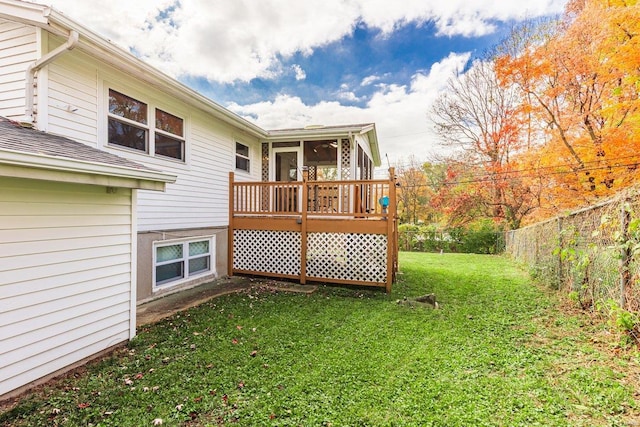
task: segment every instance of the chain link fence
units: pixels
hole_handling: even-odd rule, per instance
[[[516,230],[505,232],[506,252],[515,260],[529,266],[532,276],[559,289],[568,291],[585,308],[612,301],[617,302],[621,308],[637,312],[640,308],[640,293],[636,286],[640,269],[640,195],[628,193],[617,198],[572,213]]]

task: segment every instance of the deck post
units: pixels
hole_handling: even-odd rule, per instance
[[[302,166],[302,173],[303,177],[302,184],[302,190],[301,223],[301,241],[300,264],[300,284],[306,284],[306,270],[307,248],[307,222],[308,200],[309,195],[308,192],[308,175],[309,177],[308,167]]]
[[[386,292],[390,293],[394,277],[395,263],[395,246],[396,248],[395,239],[396,203],[395,170],[394,167],[389,167],[389,205],[387,211],[387,259]]]
[[[227,247],[228,258],[227,260],[228,276],[233,276],[233,261],[234,253],[233,248],[234,212],[234,172],[229,172],[229,194],[228,199],[229,203],[228,207],[229,213],[228,242],[227,241],[228,249]]]

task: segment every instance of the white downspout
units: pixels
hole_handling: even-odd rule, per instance
[[[39,70],[53,61],[60,55],[75,48],[78,42],[79,38],[78,32],[72,30],[69,34],[67,42],[37,60],[28,66],[26,73],[26,101],[25,118],[22,124],[29,127],[33,126],[34,119],[33,115],[34,111],[34,89],[35,75]]]

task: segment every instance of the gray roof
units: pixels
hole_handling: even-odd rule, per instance
[[[115,166],[156,172],[156,170],[118,156],[69,139],[22,126],[18,123],[0,116],[0,149],[51,156],[87,162],[92,162]]]

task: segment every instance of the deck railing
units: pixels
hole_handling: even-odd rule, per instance
[[[229,179],[229,274],[245,273],[300,280],[304,284],[307,280],[386,287],[389,292],[398,266],[396,189],[393,169],[390,169],[390,178],[386,180],[330,181],[308,181],[305,173],[302,181],[290,182],[235,182],[233,172]]]
[[[324,216],[360,218],[380,218],[387,217],[389,213],[390,187],[394,185],[387,180],[369,180],[367,181],[309,181],[287,182],[233,182],[231,187],[233,204],[232,211],[235,216],[287,216],[305,213],[311,216]]]

